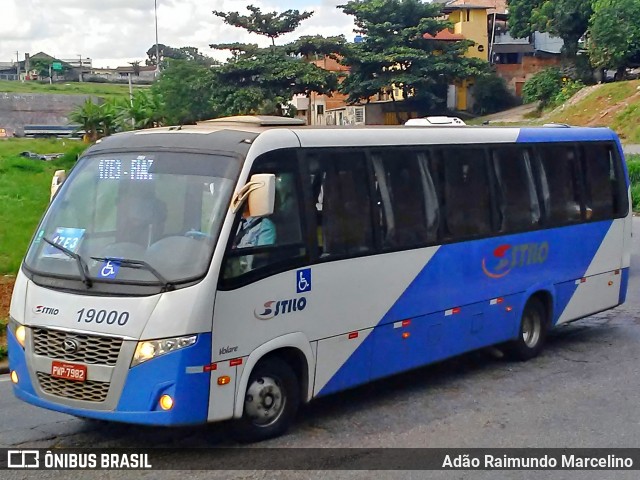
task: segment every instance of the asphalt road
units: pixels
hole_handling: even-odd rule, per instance
[[[488,351],[482,351],[313,402],[303,410],[289,435],[260,444],[264,447],[634,447],[640,446],[640,298],[640,219],[635,219],[632,263],[627,303],[615,309],[554,330],[542,355],[527,363],[511,363],[497,358]],[[13,398],[7,376],[0,378],[0,446],[41,447],[183,447],[236,446],[225,434],[225,424],[194,428],[162,429],[89,422],[27,405]],[[246,472],[196,471],[188,473],[191,478],[364,478],[447,478],[466,479],[527,478],[637,479],[638,472],[595,471],[587,472],[360,472],[356,471],[310,472],[275,472],[253,471],[248,464]],[[180,478],[185,475],[174,471],[136,473],[113,471],[91,473],[92,478]],[[176,451],[170,458],[177,468],[188,463],[193,453]],[[70,473],[37,471],[29,475],[38,478],[66,478]],[[2,472],[1,478],[25,478],[20,472]],[[347,459],[337,467],[349,468]]]

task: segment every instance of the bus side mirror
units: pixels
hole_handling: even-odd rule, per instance
[[[273,214],[275,203],[275,174],[253,174],[249,182],[235,195],[232,204],[232,212],[237,212],[243,204],[245,200],[248,202],[249,212],[249,216],[254,217],[264,217]]]
[[[54,174],[52,179],[50,197],[50,201],[51,201],[60,187],[66,179],[66,170],[57,170]]]
[[[248,199],[249,209],[249,215],[252,217],[265,217],[273,214],[275,203],[275,187],[276,183],[275,175],[271,174],[256,174],[251,177],[251,183],[260,183],[263,185],[250,191]]]

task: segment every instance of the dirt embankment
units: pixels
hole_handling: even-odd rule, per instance
[[[15,281],[15,277],[9,276],[0,277],[0,319],[7,319],[9,315],[9,306],[12,292]]]

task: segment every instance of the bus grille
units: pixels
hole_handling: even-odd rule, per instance
[[[88,364],[97,364],[111,366],[116,365],[117,360],[123,340],[118,338],[106,337],[91,335],[71,333],[62,331],[40,328],[33,328],[34,350],[36,354],[46,356],[55,359],[80,362]],[[74,352],[65,348],[65,340],[72,340],[77,347]]]
[[[41,389],[47,393],[57,396],[79,400],[94,402],[103,402],[106,398],[109,388],[109,382],[88,381],[82,382],[67,380],[53,377],[47,373],[41,372],[37,372],[37,376]]]

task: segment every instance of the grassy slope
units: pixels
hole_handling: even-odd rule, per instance
[[[552,122],[563,123],[579,126],[587,126],[592,127],[603,126],[611,128],[618,133],[623,143],[634,144],[640,144],[640,80],[610,83],[599,86],[587,95],[577,94],[578,101],[568,101],[565,107],[543,112],[541,117],[512,120],[491,120],[491,125],[512,125],[516,123],[520,125],[539,125]],[[468,123],[479,124],[486,119],[482,116]]]
[[[490,120],[492,125],[538,125],[554,122],[580,126],[588,126],[592,127],[603,126],[611,128],[618,133],[623,143],[632,144],[640,144],[640,80],[610,83],[591,87],[578,93],[562,107],[543,112],[540,117],[528,115],[523,119],[521,115],[509,115],[512,110],[484,117],[473,119],[469,124],[478,125],[485,120]]]
[[[49,194],[52,175],[57,169],[69,169],[73,164],[77,156],[86,146],[79,141],[61,140],[52,140],[14,139],[0,139],[0,213],[0,249],[0,274],[13,274],[17,271],[30,239],[49,200]],[[19,153],[26,150],[41,153],[69,153],[66,157],[49,162],[20,157]]]
[[[106,99],[113,97],[127,97],[129,94],[128,85],[109,84],[99,83],[80,83],[76,82],[68,83],[55,83],[51,85],[45,83],[33,82],[26,82],[4,81],[0,80],[0,92],[7,93],[59,94],[92,95],[101,97]],[[145,86],[134,86],[133,89],[142,88],[149,88]]]
[[[640,143],[640,80],[634,81],[620,82],[605,84],[575,104],[567,106],[564,110],[554,112],[550,115],[543,117],[545,121],[568,123],[573,125],[596,126],[606,126],[615,130],[625,143]]]

